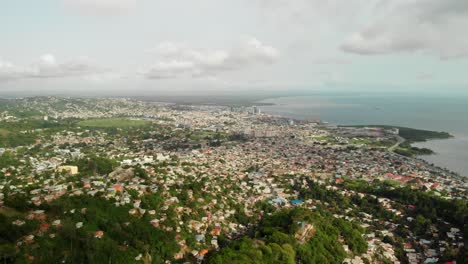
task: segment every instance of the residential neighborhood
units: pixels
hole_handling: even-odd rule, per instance
[[[466,251],[466,228],[459,219],[466,219],[466,201],[468,193],[466,178],[413,157],[404,156],[389,149],[399,142],[399,129],[336,127],[326,123],[295,120],[256,112],[247,107],[236,109],[225,106],[187,106],[122,99],[71,99],[50,97],[19,99],[21,103],[3,109],[1,113],[3,134],[19,133],[18,142],[13,138],[0,147],[0,215],[4,215],[12,227],[29,231],[18,237],[13,250],[33,264],[42,258],[33,255],[34,250],[55,239],[66,228],[89,233],[94,239],[103,240],[109,235],[105,228],[87,220],[89,215],[95,213],[84,204],[72,208],[59,206],[62,201],[81,199],[98,199],[119,212],[126,212],[124,227],[136,221],[162,232],[176,243],[174,254],[162,261],[168,263],[179,260],[188,263],[202,263],[228,244],[250,233],[275,211],[299,209],[317,213],[328,212],[331,218],[359,227],[366,248],[358,252],[341,234],[337,241],[347,255],[342,263],[439,263],[443,260],[454,261]],[[447,212],[435,211],[426,213],[428,204],[413,203],[410,197],[399,197],[401,189],[442,204],[464,202],[464,213],[448,219],[443,217]],[[293,236],[301,245],[315,237],[315,223],[303,220]],[[152,256],[149,250],[132,253],[134,262],[151,263]],[[32,112],[25,118],[20,113]],[[67,210],[58,214],[58,208]],[[18,130],[8,130],[8,125]]]

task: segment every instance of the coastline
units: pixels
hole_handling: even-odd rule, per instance
[[[374,98],[364,101],[353,101],[354,98],[340,98],[336,100],[328,97],[323,101],[318,97],[302,98],[292,97],[280,98],[276,97],[259,101],[254,103],[272,103],[273,105],[261,109],[263,112],[297,120],[326,120],[333,124],[338,124],[342,126],[356,126],[360,125],[371,126],[371,124],[382,123],[386,126],[393,127],[404,127],[408,128],[419,127],[431,132],[444,131],[450,131],[446,137],[433,137],[422,140],[412,140],[411,147],[422,149],[425,155],[415,152],[412,158],[417,159],[450,173],[464,178],[468,177],[468,166],[464,161],[468,153],[464,151],[468,145],[468,133],[463,121],[466,116],[453,116],[449,114],[450,109],[445,113],[438,112],[437,116],[428,113],[424,108],[437,107],[425,102],[418,104],[418,98],[401,103],[399,97],[395,101],[385,98],[386,102],[379,104],[379,110],[374,109],[376,104]],[[465,109],[456,104],[454,109],[462,113]],[[440,104],[445,103],[436,101]]]
[[[456,137],[448,132],[442,131],[436,131],[426,130],[415,128],[397,126],[389,125],[352,125],[350,126],[341,126],[344,127],[364,127],[389,128],[394,128],[399,129],[399,134],[398,136],[405,140],[394,147],[392,151],[401,155],[411,157],[418,157],[438,154],[434,150],[425,146],[415,144],[427,142],[433,140],[444,140],[454,138]]]
[[[442,166],[451,170],[452,167],[456,167],[456,159],[459,158],[457,153],[452,151],[454,147],[455,148],[468,142],[468,137],[465,135],[457,135],[456,133],[454,138],[446,139],[438,139],[430,140],[423,142],[417,142],[413,144],[417,147],[422,147],[429,148],[435,150],[435,155],[424,155],[418,156],[418,158],[436,166]],[[468,174],[466,170],[462,170],[460,171],[456,171],[456,173],[468,178]]]

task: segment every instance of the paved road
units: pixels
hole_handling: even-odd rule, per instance
[[[387,149],[392,152],[398,147],[398,146],[406,141],[405,139],[400,136],[396,136],[397,140],[397,142],[392,146]]]

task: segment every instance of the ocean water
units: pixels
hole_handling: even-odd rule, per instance
[[[318,119],[341,125],[391,125],[438,131],[445,131],[451,133],[455,138],[443,140],[432,140],[414,145],[420,147],[427,147],[435,151],[434,155],[420,157],[439,166],[447,168],[468,177],[468,96],[412,95],[381,95],[373,94],[343,95],[335,94],[329,95],[305,96],[272,98],[260,101],[262,103],[271,103],[275,105],[261,107],[262,112],[298,119],[316,120]]]

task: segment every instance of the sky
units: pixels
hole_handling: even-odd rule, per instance
[[[194,1],[177,0],[6,0],[0,2],[0,95],[66,94],[87,96],[100,95],[180,95],[269,93],[295,91],[362,91],[387,92],[468,93],[468,1],[464,0],[201,0]]]

